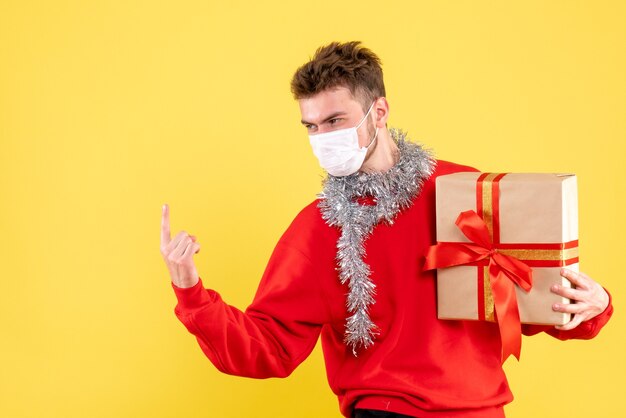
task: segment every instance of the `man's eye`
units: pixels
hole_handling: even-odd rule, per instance
[[[335,124],[332,122],[336,121],[338,121],[341,119],[339,118],[334,118],[329,121],[331,124],[331,125]]]

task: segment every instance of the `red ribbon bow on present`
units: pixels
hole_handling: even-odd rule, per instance
[[[489,264],[488,269],[495,310],[502,343],[502,363],[512,354],[519,360],[521,348],[521,325],[515,288],[515,284],[527,292],[532,288],[532,270],[528,265],[516,258],[499,252],[497,247],[493,245],[487,226],[483,219],[473,210],[468,210],[460,213],[455,223],[472,243],[454,242],[440,242],[430,247],[426,255],[425,270],[467,264],[489,258]]]

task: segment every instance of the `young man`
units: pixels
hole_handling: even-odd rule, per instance
[[[487,418],[504,416],[503,405],[513,400],[501,364],[501,343],[497,324],[481,321],[438,320],[436,312],[436,271],[423,269],[424,255],[429,246],[436,243],[434,186],[436,176],[476,168],[436,159],[421,146],[410,141],[402,130],[386,127],[389,114],[379,57],[356,42],[332,43],[317,50],[315,56],[297,70],[290,84],[315,154],[328,174],[320,197],[302,209],[279,240],[265,270],[253,301],[244,312],[224,302],[218,292],[204,287],[191,258],[201,248],[195,237],[182,230],[171,240],[168,205],[163,206],[161,251],[171,276],[171,284],[177,299],[175,314],[195,337],[204,353],[222,373],[256,378],[287,377],[311,352],[321,335],[329,386],[338,397],[341,413],[346,417],[389,416]],[[574,314],[572,321],[561,327],[522,325],[524,335],[545,332],[561,340],[593,338],[614,312],[609,294],[587,275],[563,268],[562,275],[576,285],[576,289],[557,287],[552,291],[577,302],[552,309]]]

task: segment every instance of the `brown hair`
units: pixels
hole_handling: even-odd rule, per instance
[[[307,98],[327,89],[341,86],[349,89],[353,97],[360,102],[365,113],[375,98],[385,96],[385,90],[381,65],[381,60],[370,50],[362,46],[360,41],[352,41],[344,43],[333,42],[325,46],[319,47],[310,61],[304,64],[297,69],[291,81],[291,91],[295,99]]]

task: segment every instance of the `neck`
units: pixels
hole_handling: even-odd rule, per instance
[[[385,127],[379,129],[378,135],[372,148],[366,156],[360,170],[359,171],[367,173],[378,172],[386,172],[398,162],[399,158],[399,152],[398,147],[395,142],[391,137],[387,128]]]

